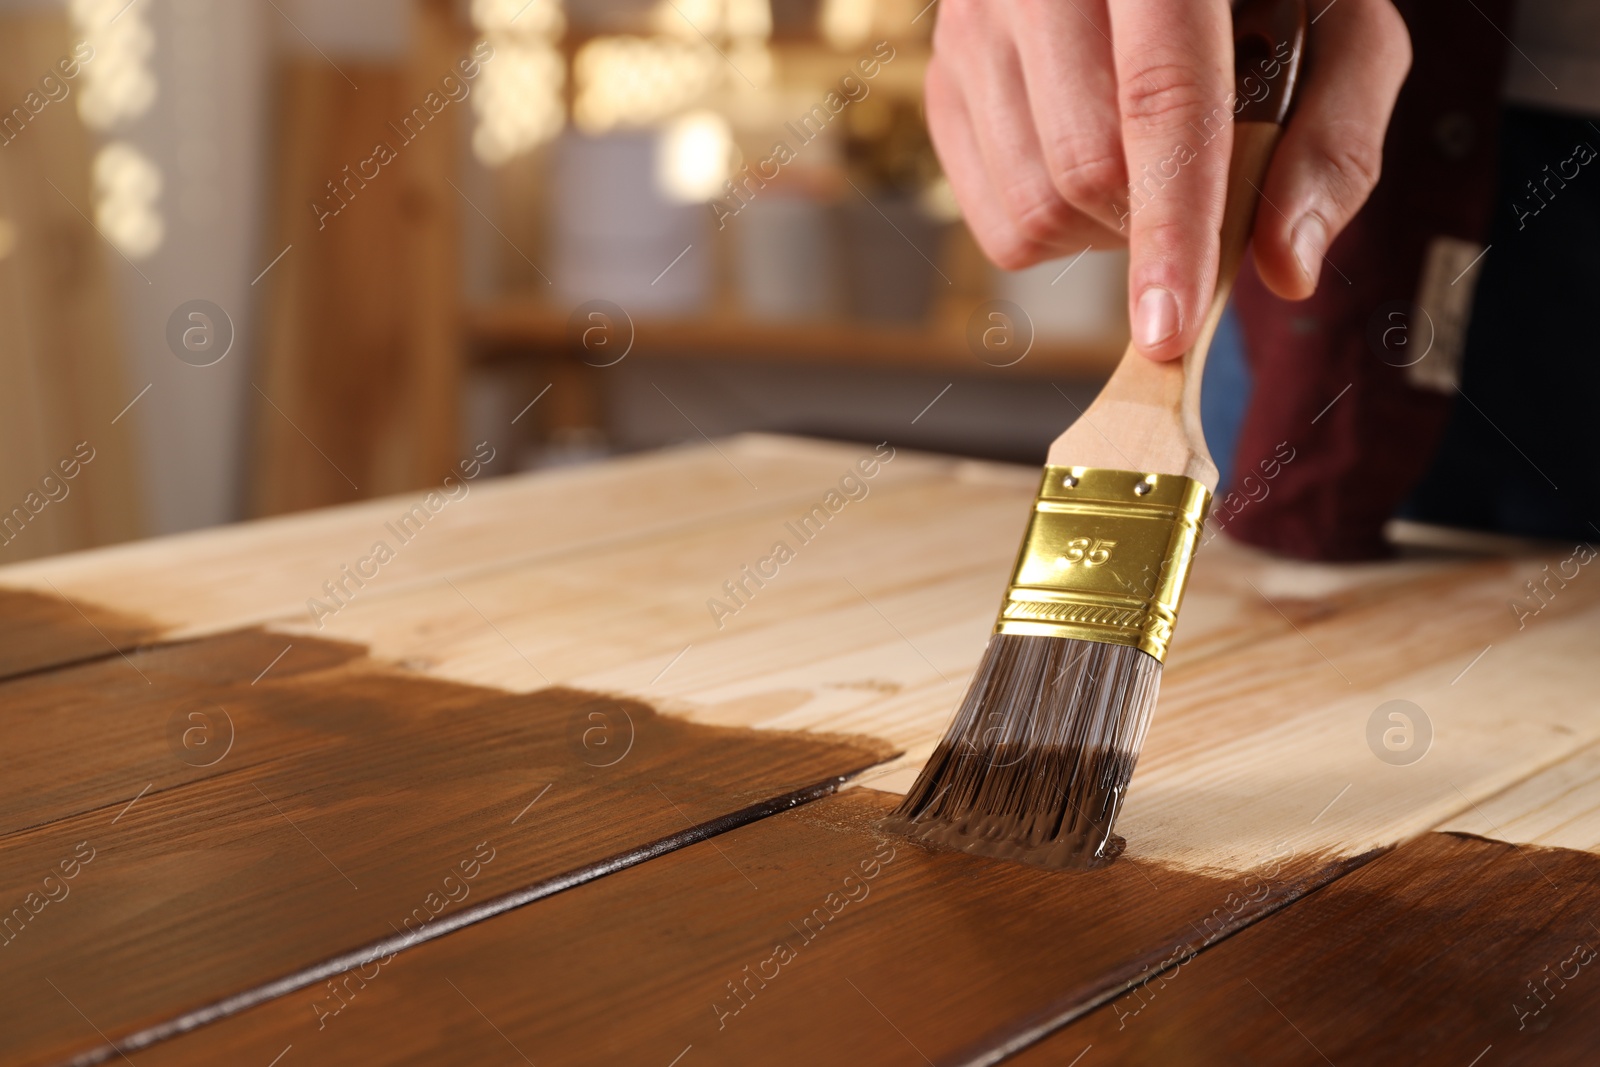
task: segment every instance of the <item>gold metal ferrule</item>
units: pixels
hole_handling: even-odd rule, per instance
[[[1135,647],[1164,662],[1211,494],[1203,484],[1183,476],[1081,467],[1047,466],[995,630],[1001,634],[1070,638]]]

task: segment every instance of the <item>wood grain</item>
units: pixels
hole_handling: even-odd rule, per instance
[[[388,502],[0,570],[0,583],[90,596],[116,610],[140,610],[204,633],[226,619],[279,619],[286,644],[299,633],[350,640],[433,677],[524,692],[551,683],[642,698],[670,713],[704,723],[868,735],[908,754],[873,782],[901,790],[940,736],[987,634],[1038,475],[1022,469],[900,455],[763,589],[720,629],[705,606],[870,448],[748,438],[562,474],[483,484],[450,508],[321,631],[304,619],[304,597],[367,547],[395,510]],[[1600,583],[1574,579],[1522,630],[1507,606],[1544,562],[1434,559],[1355,567],[1311,566],[1274,560],[1216,537],[1201,550],[1151,732],[1122,822],[1135,856],[1204,871],[1247,862],[1288,838],[1303,850],[1358,855],[1417,834],[1600,737],[1600,716],[1583,695],[1595,678],[1588,650],[1600,606]],[[1400,697],[1424,707],[1437,735],[1432,753],[1409,768],[1384,764],[1366,744],[1366,721],[1380,704]]]
[[[0,679],[74,662],[115,656],[119,650],[155,640],[162,630],[156,622],[105,610],[97,605],[24,590],[0,588]]]
[[[7,1063],[52,1063],[157,1025],[275,982],[292,987],[314,965],[404,931],[436,932],[482,902],[517,890],[531,897],[625,866],[767,811],[762,802],[833,783],[892,754],[874,744],[699,726],[656,714],[642,703],[559,688],[519,695],[435,680],[373,664],[348,645],[248,632],[140,651],[0,683],[8,724],[8,770],[0,801],[0,928],[0,1025]],[[70,879],[59,873],[82,849],[90,857]]]
[[[384,911],[321,914],[341,894],[366,901],[367,877],[426,896],[412,863],[454,864],[460,842],[451,833],[511,819],[560,767],[525,749],[506,723],[549,719],[547,685],[649,704],[661,730],[758,726],[759,744],[779,729],[874,739],[856,767],[905,748],[910,755],[874,770],[911,771],[943,726],[979,652],[1031,497],[1037,472],[899,454],[722,627],[706,612],[726,581],[766,551],[868,449],[755,438],[602,465],[581,472],[476,485],[319,631],[303,613],[317,584],[365,550],[402,499],[0,570],[0,586],[49,591],[108,611],[157,620],[163,639],[270,621],[262,633],[232,637],[238,656],[219,681],[204,683],[228,710],[238,705],[238,748],[215,769],[192,768],[172,752],[169,730],[174,711],[151,687],[207,670],[185,650],[205,642],[128,653],[139,669],[159,668],[151,686],[118,655],[15,680],[32,697],[3,848],[8,893],[32,885],[83,840],[76,829],[137,828],[127,884],[107,851],[2,954],[67,937],[54,956],[83,977],[83,998],[61,989],[109,1033],[127,1034],[231,991],[289,973],[305,976],[307,944],[357,947],[416,903],[385,899]],[[1179,943],[1165,940],[1178,914],[1200,923],[1222,905],[1226,921],[1261,913],[1244,878],[1276,859],[1292,885],[1311,885],[1348,864],[1481,806],[1546,767],[1600,742],[1600,709],[1590,699],[1600,588],[1586,572],[1557,591],[1520,630],[1506,603],[1538,575],[1544,559],[1467,562],[1455,558],[1352,567],[1307,566],[1268,559],[1217,538],[1200,555],[1164,692],[1121,827],[1130,842],[1125,872],[1244,885],[1226,890],[1196,918],[1181,900],[1174,915],[1141,911],[1150,921],[1021,1013],[992,1008],[992,1049],[1051,1026],[1156,967]],[[1371,714],[1388,699],[1413,701],[1434,734],[1420,762],[1388,764],[1367,745]],[[15,998],[27,1022],[70,1044],[94,1039],[81,1016],[45,984]],[[695,820],[740,808],[729,770],[683,755],[674,772],[708,798],[704,811],[673,796]],[[501,724],[462,712],[452,696],[426,714],[408,714],[397,678],[504,709]],[[111,907],[69,937],[74,901],[88,905],[98,869],[139,915]],[[304,642],[333,639],[366,648],[373,662],[341,660],[295,675]],[[217,945],[148,984],[128,959],[165,960],[171,946]],[[676,829],[624,806],[616,845]],[[544,884],[540,863],[506,864],[507,886]],[[46,691],[50,674],[82,672],[84,694]],[[564,823],[564,843],[592,830],[593,805]],[[1044,894],[1033,882],[1022,904],[1007,895],[985,898],[1025,912]],[[172,888],[198,878],[217,897],[198,900]],[[359,892],[308,845],[307,836],[362,888]],[[295,646],[255,687],[249,684],[285,646]],[[238,923],[235,895],[260,922]],[[940,889],[962,907],[966,889]]]
[[[438,511],[362,594],[373,598],[443,578],[635,541],[691,525],[712,528],[729,516],[794,512],[821,497],[864,448],[747,435],[712,448],[672,449],[609,461],[603,465],[497,479],[512,457],[497,454],[479,479],[467,483],[467,495]],[[306,613],[306,600],[323,595],[322,584],[368,552],[391,524],[427,498],[421,492],[280,519],[267,519],[0,568],[0,587],[64,596],[80,606],[91,604],[156,625],[162,637],[183,638]],[[906,454],[880,474],[880,487],[948,478],[962,467],[958,462]],[[20,618],[15,629],[0,629],[0,635],[16,641],[28,623]]]
[[[689,1046],[684,1064],[963,1063],[1004,1048],[1019,1030],[1111,994],[1158,960],[1233,930],[1344,869],[1315,857],[1279,858],[1252,880],[1165,870],[1125,861],[1090,875],[1062,874],[955,853],[938,853],[874,830],[896,798],[857,789],[722,835],[712,847],[696,845],[411,950],[354,994],[338,1017],[321,1020],[304,997],[287,997],[138,1054],[142,1065],[266,1061],[292,1043],[298,1062],[389,1064],[519,1062],[668,1064]]]
[[[1406,844],[1210,951],[1183,962],[1012,1060],[1018,1067],[1065,1063],[1088,1047],[1083,1064],[1161,1062],[1177,1058],[1195,1065],[1265,1063],[1318,1067],[1330,1063],[1563,1064],[1587,1062],[1600,1039],[1600,935],[1591,919],[1600,905],[1600,857],[1576,850],[1529,847],[1452,834],[1428,834]]]
[[[1481,802],[1470,805],[1455,818],[1440,826],[1439,830],[1547,847],[1573,849],[1600,854],[1600,746],[1590,746]]]

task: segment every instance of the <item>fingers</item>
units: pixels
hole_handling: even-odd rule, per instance
[[[1057,256],[1061,250],[1026,235],[1012,220],[1002,200],[993,187],[976,140],[971,116],[960,90],[936,58],[927,71],[925,94],[930,136],[972,234],[987,257],[1001,268],[1014,270]]]
[[[1063,202],[1112,231],[1116,232],[1127,181],[1116,102],[1116,75],[1112,60],[1110,22],[1104,0],[1023,0],[1009,8],[1032,120],[1048,176]]]
[[[1004,269],[1016,269],[1047,259],[1081,251],[1088,244],[1119,244],[1096,219],[1076,209],[1059,193],[1034,123],[1028,88],[1007,11],[987,0],[947,0],[935,30],[935,52],[926,81],[927,114],[933,142],[977,240],[988,256]]]
[[[1177,358],[1192,344],[1215,286],[1221,222],[1232,139],[1230,97],[1233,87],[1231,13],[1225,0],[1194,0],[1176,5],[1168,0],[1120,0],[1111,7],[1113,57],[1118,80],[1122,139],[1129,181],[1128,206],[1124,216],[1130,243],[1129,301],[1134,343],[1155,360]]]
[[[1325,11],[1312,29],[1306,75],[1293,116],[1276,151],[1263,188],[1265,201],[1258,210],[1252,240],[1258,272],[1267,286],[1284,299],[1302,299],[1314,292],[1329,245],[1363,204],[1379,178],[1384,131],[1410,64],[1410,43],[1404,24],[1389,0],[1344,0]]]

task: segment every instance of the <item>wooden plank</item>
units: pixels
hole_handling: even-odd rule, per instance
[[[196,636],[306,612],[306,600],[325,595],[322,582],[343,580],[340,567],[358,562],[382,538],[397,550],[360,596],[371,597],[520,560],[529,561],[651,537],[686,524],[715,524],[735,515],[790,509],[818,498],[866,448],[748,436],[712,448],[674,449],[615,460],[599,466],[504,478],[455,479],[438,487],[446,501],[403,546],[388,528],[428,499],[419,493],[290,517],[257,521],[0,568],[0,589],[66,597],[111,635],[108,617],[124,615],[129,633],[113,643]],[[0,649],[7,649],[6,673],[59,661],[59,657],[29,658],[21,649],[35,643],[36,614],[0,612]],[[881,471],[879,486],[948,476],[955,462],[907,454]],[[103,647],[100,637],[87,627],[70,639],[89,652]],[[497,474],[511,457],[494,455],[478,469]],[[74,611],[64,615],[69,632]]]
[[[1595,678],[1590,651],[1600,585],[1573,579],[1522,629],[1506,606],[1541,562],[1409,562],[1357,569],[1278,564],[1219,539],[1203,550],[1149,743],[1120,828],[1130,841],[1127,870],[1151,877],[1222,879],[1232,887],[1199,913],[1178,893],[1171,915],[1152,905],[1118,948],[1121,971],[1096,956],[1021,1013],[996,1013],[986,1049],[1086,1012],[1170,954],[1174,927],[1222,911],[1219,929],[1260,917],[1277,893],[1317,884],[1364,855],[1435,825],[1600,738],[1600,712],[1586,696]],[[818,498],[827,481],[753,509],[699,513],[687,452],[660,467],[659,510],[675,510],[679,521],[606,543],[581,544],[577,534],[599,526],[608,498],[590,496],[581,515],[559,519],[572,542],[562,553],[466,562],[459,573],[420,565],[406,583],[370,589],[317,629],[288,615],[272,629],[285,643],[331,635],[369,646],[374,657],[440,683],[490,685],[507,700],[554,682],[647,699],[671,720],[854,735],[883,747],[932,748],[980,650],[1036,475],[995,466],[927,461],[926,477],[894,460],[866,498],[848,504],[732,616],[714,620],[705,603]],[[1431,721],[1434,742],[1424,759],[1401,767],[1368,745],[1367,724],[1382,703],[1410,699]],[[257,532],[258,562],[201,539],[194,547],[242,574],[255,565],[282,579],[305,569],[272,562],[273,544]],[[483,545],[502,545],[529,516],[511,498]],[[279,526],[285,544],[315,545],[314,515]],[[300,814],[337,821],[345,804],[320,800]],[[167,579],[184,554],[147,546]],[[1265,900],[1237,903],[1277,863]],[[807,468],[838,481],[840,450]],[[36,582],[81,565],[69,560],[31,572]],[[159,602],[156,583],[151,582],[121,604]],[[771,870],[791,870],[777,843]],[[767,441],[777,463],[793,446]],[[388,772],[352,762],[351,776]],[[182,898],[174,881],[150,891]],[[775,1022],[779,1041],[800,1022]],[[617,469],[603,466],[584,473],[603,480]],[[133,570],[108,568],[111,586]],[[205,570],[180,579],[203,587]]]
[[[655,510],[681,516],[675,529],[581,549],[572,541],[598,528],[619,480],[562,510],[570,555],[495,562],[439,576],[437,556],[419,562],[408,583],[365,591],[320,630],[291,618],[281,629],[350,639],[439,677],[524,691],[551,681],[646,697],[672,713],[707,722],[872,736],[909,754],[879,785],[899,789],[938,737],[980,650],[1030,493],[1028,471],[931,461],[915,479],[909,453],[883,468],[869,498],[849,506],[719,630],[706,605],[820,496],[819,487],[732,519],[694,514],[695,483],[662,462]],[[1313,825],[1309,847],[1357,855],[1421,831],[1462,806],[1456,788],[1479,800],[1595,737],[1578,695],[1593,676],[1580,649],[1600,589],[1576,580],[1523,632],[1506,606],[1534,562],[1410,562],[1360,568],[1317,568],[1271,561],[1218,539],[1203,549],[1146,751],[1124,819],[1147,856],[1204,869],[1261,855],[1279,842],[1289,809],[1309,820],[1343,792],[1344,800]],[[270,540],[316,552],[321,516],[144,547],[154,572],[115,563],[99,568],[104,587],[136,583],[120,602],[184,604],[192,594],[261,601],[307,567]],[[1426,708],[1441,742],[1436,755],[1402,770],[1376,759],[1364,740],[1367,720],[1381,702],[1406,698]],[[501,545],[525,528],[530,511],[509,486],[504,509],[485,517],[474,548]],[[837,479],[853,449],[821,449],[815,469]],[[762,444],[781,457],[792,446],[767,439],[728,456],[743,466]],[[225,570],[172,566],[205,550]],[[37,580],[84,565],[71,560],[33,572]],[[1272,789],[1286,807],[1265,811],[1254,800]],[[699,452],[738,484],[738,474],[707,450]],[[596,485],[627,467],[590,470]],[[1528,708],[1522,723],[1506,719],[1507,705]],[[166,592],[163,581],[184,583],[179,597]],[[1225,834],[1196,822],[1202,812]],[[371,534],[351,535],[352,552]],[[560,510],[559,492],[541,497]]]
[[[411,950],[340,993],[321,983],[136,1054],[141,1065],[268,1061],[291,1044],[298,1062],[431,1063],[511,1062],[652,1063],[768,1064],[965,1062],[974,1047],[993,1047],[1017,1021],[1132,980],[1147,959],[1135,950],[1194,940],[1196,923],[1245,890],[1237,879],[1120,862],[1090,876],[1076,877],[888,840],[873,827],[896,800],[873,790],[855,790],[722,835],[713,848],[697,845]],[[1276,906],[1303,891],[1309,880],[1286,869],[1268,881],[1262,906]],[[728,867],[748,873],[756,889]]]
[[[1600,746],[1590,746],[1493,796],[1473,804],[1438,828],[1443,832],[1466,834],[1550,848],[1560,848],[1600,854]]]
[[[1095,1062],[1147,1062],[1182,1047],[1186,1061],[1194,1064],[1397,1062],[1513,1064],[1584,1063],[1600,1041],[1600,985],[1589,972],[1600,955],[1600,930],[1592,919],[1600,905],[1600,749],[1591,747],[1463,812],[1439,832],[1425,834],[1198,958],[1177,957],[1173,967],[1144,976],[1132,991],[1017,1057],[1016,1064],[1059,1064],[1092,1045]],[[1477,836],[1492,830],[1500,840]]]
[[[8,772],[0,803],[0,954],[0,1025],[7,1063],[55,1063],[117,1039],[295,977],[338,954],[401,933],[429,936],[481,915],[484,902],[518,891],[524,900],[636,862],[820,792],[889,754],[867,744],[700,726],[656,714],[645,704],[560,688],[521,695],[433,680],[361,659],[358,649],[315,640],[247,632],[147,650],[0,683],[8,724]]]
[[[92,604],[78,603],[55,596],[23,589],[0,589],[0,679],[70,663],[113,656],[117,648],[129,648],[154,640],[162,631],[155,622],[104,610]]]
[[[1600,985],[1592,974],[1600,939],[1590,918],[1600,906],[1600,857],[1571,849],[1533,849],[1456,835],[1426,834],[1228,942],[1143,983],[1137,990],[1008,1062],[1025,1065],[1062,1064],[1089,1047],[1087,1063],[1153,1062],[1182,1052],[1183,1062],[1199,1065],[1360,1063],[1559,1064],[1587,1062],[1600,1039]]]
[[[1506,605],[1534,563],[1501,561],[1399,564],[1350,572],[1269,564],[1220,540],[1206,550],[1163,683],[1164,691],[1122,822],[1144,857],[1200,870],[1251,863],[1290,835],[1305,834],[1304,847],[1355,856],[1420,833],[1462,808],[1600,737],[1600,716],[1583,695],[1596,676],[1585,648],[1600,611],[1600,584],[1574,582],[1524,631]],[[353,605],[327,624],[326,634],[369,645],[381,657],[419,656],[430,673],[518,690],[554,682],[649,697],[672,714],[718,724],[820,731],[874,737],[908,754],[874,784],[899,789],[938,739],[982,648],[1020,521],[1015,489],[981,480],[911,487],[865,500],[857,520],[847,511],[718,629],[704,602],[783,531],[770,517],[682,531],[649,544],[470,576],[451,587],[420,585],[391,600]],[[1404,768],[1386,762],[1368,745],[1367,724],[1380,705],[1397,698],[1422,707],[1438,742],[1428,758]],[[626,611],[587,592],[601,587],[626,590]]]
[[[1426,699],[1437,733],[1435,750],[1409,767],[1385,763],[1364,746],[1365,715],[1339,717],[1379,776],[1338,759],[1339,731],[1319,732],[1300,708],[1330,708],[1294,686],[1316,669],[1336,676],[1310,647],[1300,659],[1281,639],[1234,649],[1210,664],[1228,684],[1209,687],[1210,746],[1193,737],[1146,773],[1122,824],[1131,844],[1125,860],[1091,876],[1061,875],[901,846],[926,895],[899,905],[888,895],[839,928],[837,963],[813,971],[803,963],[763,1002],[764,989],[723,1029],[709,993],[772,955],[774,939],[824,897],[816,867],[843,879],[851,855],[875,848],[871,824],[893,801],[875,792],[857,791],[719,840],[718,844],[766,890],[740,907],[707,875],[689,885],[664,861],[406,954],[406,966],[360,990],[349,1013],[359,1026],[317,1029],[308,1004],[287,998],[155,1051],[175,1063],[276,1052],[291,1043],[334,1061],[361,1046],[378,1063],[486,1055],[493,1033],[475,1034],[484,1014],[528,1055],[562,1059],[669,1058],[689,1044],[712,1062],[750,1062],[757,1048],[769,1050],[764,1061],[806,1063],[847,1056],[869,1062],[921,1055],[935,1062],[985,1063],[1127,994],[1130,988],[1273,913],[1281,904],[1361,863],[1357,842],[1402,840],[1422,819],[1473,810],[1474,800],[1524,776],[1538,753],[1596,733],[1600,714],[1584,693],[1595,608],[1570,600],[1568,617],[1544,617],[1471,668],[1473,689],[1459,689],[1453,705]],[[1364,647],[1393,643],[1381,622],[1395,603],[1379,601],[1337,627],[1312,622],[1312,637],[1380,691],[1420,694],[1438,668],[1406,671],[1396,658],[1343,646],[1365,632]],[[1444,586],[1424,584],[1407,594],[1463,627],[1465,616]],[[682,900],[681,911],[645,912],[637,926],[612,918],[600,936],[598,918],[645,901]],[[607,1031],[611,1045],[593,1046],[602,1015],[618,1003],[654,1006]],[[1292,779],[1300,773],[1349,772],[1371,791],[1319,781],[1305,787]],[[1046,1062],[1066,1062],[1091,1041],[1073,1038]],[[849,1011],[894,1021],[875,1034]],[[474,1001],[443,997],[446,976]],[[818,1018],[853,1019],[849,1026],[815,1027]],[[799,824],[824,828],[827,836],[801,834]],[[876,1011],[848,1003],[864,993]],[[1235,942],[1202,954],[1198,966]],[[1317,761],[1317,744],[1336,758]],[[905,950],[924,942],[932,955]],[[895,1027],[917,1047],[907,1052]]]

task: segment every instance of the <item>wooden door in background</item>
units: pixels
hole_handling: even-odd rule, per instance
[[[434,114],[424,104],[471,46],[448,2],[420,0],[413,8],[410,54],[396,63],[302,54],[283,58],[278,78],[273,248],[290,250],[265,280],[262,362],[253,387],[253,473],[248,500],[251,514],[266,515],[398,492],[436,482],[453,467],[456,449],[458,255],[456,247],[458,195],[450,183],[468,104],[452,101]],[[416,108],[428,119],[405,124]]]

